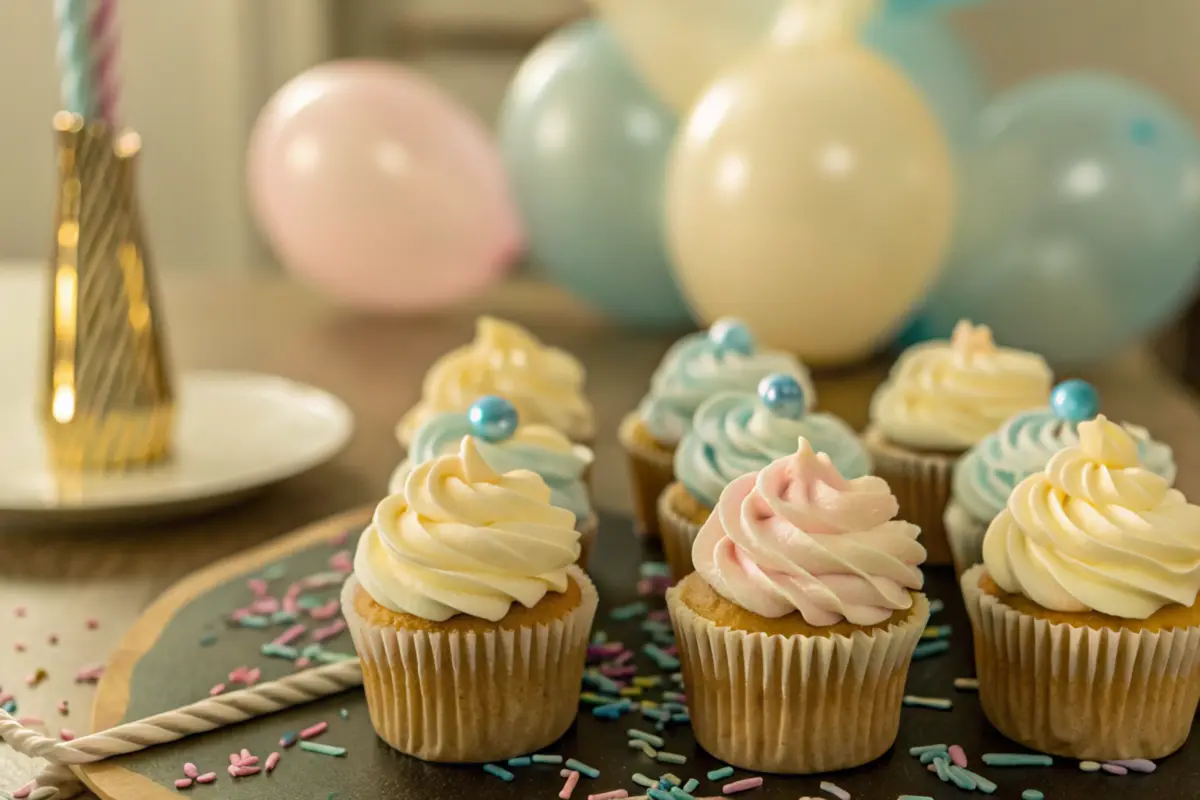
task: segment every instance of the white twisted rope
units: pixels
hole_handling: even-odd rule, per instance
[[[74,795],[68,783],[78,783],[67,766],[95,762],[114,756],[135,752],[307,703],[362,685],[360,661],[353,659],[294,674],[278,680],[202,700],[183,707],[66,742],[42,734],[21,724],[7,712],[0,710],[0,738],[16,751],[28,756],[47,759],[52,765],[38,776],[39,788],[30,796],[31,800],[63,799]],[[52,794],[38,794],[51,785],[58,790]]]

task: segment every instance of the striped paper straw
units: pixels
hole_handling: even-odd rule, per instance
[[[90,43],[90,24],[87,0],[55,0],[55,7],[59,30],[57,52],[61,73],[61,90],[64,109],[89,118],[94,111],[91,78]]]
[[[119,41],[119,29],[117,15],[117,0],[95,0],[96,6],[91,21],[91,52],[97,111],[99,117],[113,127],[117,126],[120,89],[118,71]]]

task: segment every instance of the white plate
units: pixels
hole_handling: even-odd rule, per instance
[[[157,519],[203,511],[235,502],[256,491],[306,471],[332,458],[349,442],[353,429],[353,415],[341,400],[321,390],[278,377],[248,373],[207,372],[183,375],[179,383],[177,418],[173,459],[159,467],[123,473],[59,476],[48,466],[40,430],[30,402],[0,406],[0,523],[71,524]]]

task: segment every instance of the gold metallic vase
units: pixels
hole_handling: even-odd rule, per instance
[[[43,382],[42,420],[51,464],[60,471],[116,471],[146,467],[170,456],[175,398],[160,303],[136,199],[135,164],[141,142],[135,133],[117,136],[106,124],[85,122],[80,116],[63,112],[55,116],[58,174],[53,250],[50,262],[50,301],[47,369]]]

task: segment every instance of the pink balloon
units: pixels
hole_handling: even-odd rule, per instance
[[[492,138],[470,114],[415,72],[387,63],[342,62],[319,66],[295,78],[278,91],[260,115],[250,139],[247,168],[251,204],[261,228],[282,262],[299,278],[348,303],[369,309],[418,310],[445,304],[477,292],[499,277],[521,250],[521,233],[502,166]]]

